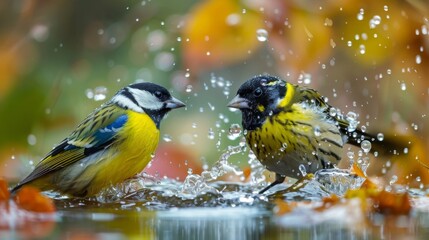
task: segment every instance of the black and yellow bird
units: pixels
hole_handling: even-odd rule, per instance
[[[347,142],[358,146],[362,140],[373,141],[374,137],[355,128],[358,123],[354,118],[349,119],[338,113],[336,109],[327,104],[324,98],[315,90],[286,82],[280,78],[268,75],[260,75],[252,78],[242,84],[236,95],[227,107],[240,109],[242,113],[242,123],[247,143],[260,162],[270,171],[275,172],[276,176],[275,181],[261,191],[261,193],[278,184],[283,182],[286,176],[297,178],[301,177],[301,168],[305,168],[306,173],[314,173],[320,169],[332,168],[341,160],[343,145]]]
[[[53,190],[68,195],[81,197],[92,196],[96,194],[103,188],[112,184],[116,184],[141,172],[152,158],[159,141],[159,129],[161,121],[170,110],[186,106],[182,102],[175,98],[163,87],[152,83],[145,82],[132,84],[118,91],[113,98],[94,111],[66,138],[62,141],[40,161],[32,172],[12,189],[12,193],[26,185],[31,185],[44,190]]]

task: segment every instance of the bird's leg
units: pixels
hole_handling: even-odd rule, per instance
[[[276,173],[276,177],[274,182],[273,182],[269,185],[260,191],[259,190],[259,194],[261,194],[268,190],[269,189],[275,186],[276,185],[283,183],[286,177],[286,176],[281,175]]]

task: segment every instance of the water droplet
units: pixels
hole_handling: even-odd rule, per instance
[[[405,91],[407,88],[406,83],[401,83],[401,85],[400,86],[402,91]]]
[[[242,130],[240,125],[235,123],[230,126],[228,134],[228,138],[231,140],[233,140],[237,139],[240,135]]]
[[[357,15],[357,19],[360,21],[363,20],[364,16],[364,9],[363,11],[362,7]]]
[[[215,135],[215,134],[212,128],[210,128],[208,132],[208,138],[212,140],[214,139]]]
[[[428,29],[426,25],[422,25],[421,30],[421,31],[423,35],[427,35],[428,33]]]
[[[227,25],[234,26],[238,25],[239,23],[240,25],[241,19],[241,18],[239,14],[234,13],[227,15],[226,21]]]
[[[351,47],[352,45],[352,41],[348,41],[347,44],[348,47]]]
[[[362,125],[361,127],[361,131],[364,132],[366,132],[366,126]]]
[[[310,79],[312,78],[311,74],[305,73],[303,73],[299,75],[298,79],[298,83],[303,83],[307,85],[311,83],[312,80]]]
[[[282,148],[281,146],[280,151],[284,152],[287,148],[288,147],[287,143],[283,142],[285,143],[282,143]]]
[[[166,134],[164,134],[163,139],[165,142],[171,142],[172,141],[172,137],[170,135]]]
[[[391,161],[390,160],[386,161],[386,165],[385,163],[386,167],[390,167],[391,165]]]
[[[268,32],[264,29],[258,29],[256,32],[257,36],[257,40],[261,42],[263,42],[267,41],[268,37]]]
[[[307,174],[306,167],[302,164],[300,164],[299,167],[299,171],[300,171],[302,176],[306,176]]]
[[[381,17],[379,15],[375,15],[370,21],[369,24],[371,29],[375,28],[375,27],[381,23]]]
[[[359,53],[363,55],[364,53],[365,55],[366,49],[365,44],[364,46],[362,43],[359,47]]]
[[[213,111],[215,110],[215,106],[210,103],[208,103],[210,110]]]
[[[94,93],[92,89],[87,89],[85,92],[86,97],[90,99],[92,99],[94,97]]]
[[[37,139],[35,135],[31,134],[29,136],[28,134],[27,141],[29,145],[35,145],[37,143]]]
[[[389,9],[390,8],[386,5],[384,5],[384,11],[386,11],[386,13]]]
[[[315,126],[314,129],[314,135],[317,137],[321,135],[321,131],[319,126]]]
[[[347,157],[352,161],[354,159],[355,153],[352,151],[348,151],[347,153]]]
[[[192,92],[192,87],[193,89],[192,85],[187,85],[185,91],[185,92],[189,93]]]
[[[364,152],[367,153],[370,151],[372,146],[371,147],[371,142],[367,140],[363,140],[361,143],[361,147]]]
[[[334,116],[333,117],[337,115],[337,110],[334,108],[330,108],[329,111],[330,116]]]
[[[416,64],[421,64],[421,62],[422,60],[420,55],[416,55]]]
[[[357,122],[357,114],[353,112],[348,112],[346,115],[346,120],[349,122],[348,129],[349,132],[353,132],[355,131],[357,126],[359,122],[358,120]]]
[[[332,26],[333,24],[333,20],[329,18],[325,18],[325,22],[324,25],[327,26]]]
[[[93,99],[96,101],[100,101],[106,99],[107,89],[107,88],[103,86],[99,86],[94,89],[94,94]]]
[[[396,175],[393,175],[391,178],[390,182],[389,180],[389,185],[392,185],[397,182],[398,178]]]
[[[408,148],[404,148],[403,151],[404,154],[408,154],[408,150],[409,152]]]
[[[384,134],[382,133],[378,133],[377,136],[378,141],[383,141],[384,139]]]

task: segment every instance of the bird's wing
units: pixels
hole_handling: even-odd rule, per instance
[[[296,92],[294,98],[293,102],[307,102],[310,104],[314,104],[317,106],[330,108],[331,106],[327,104],[323,96],[315,90],[309,88],[301,87],[295,85]]]
[[[306,101],[310,103],[314,104],[320,107],[324,108],[325,115],[329,118],[335,121],[338,125],[338,127],[342,135],[346,137],[345,141],[356,146],[360,146],[361,140],[367,140],[371,141],[375,138],[371,134],[364,132],[357,128],[358,122],[352,124],[356,126],[354,126],[354,131],[349,131],[349,127],[351,122],[346,119],[342,114],[338,113],[331,115],[330,111],[333,107],[327,103],[322,95],[316,91],[312,89],[306,88],[302,88],[297,92],[296,101]]]
[[[105,105],[96,110],[83,121],[69,137],[65,139],[51,151],[48,154],[35,168],[33,172],[19,183],[15,188],[16,189],[23,185],[49,173],[70,165],[90,155],[103,149],[111,144],[115,139],[117,133],[124,125],[128,120],[125,110],[119,109],[113,105]]]

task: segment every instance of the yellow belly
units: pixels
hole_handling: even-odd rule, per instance
[[[128,120],[126,124],[118,134],[119,138],[111,147],[108,156],[97,164],[90,167],[84,174],[88,174],[88,177],[94,177],[87,189],[87,195],[93,195],[100,191],[103,187],[121,182],[126,179],[132,177],[143,170],[150,161],[155,151],[159,141],[159,131],[155,124],[149,116],[145,114],[137,113],[132,111],[128,111]]]

